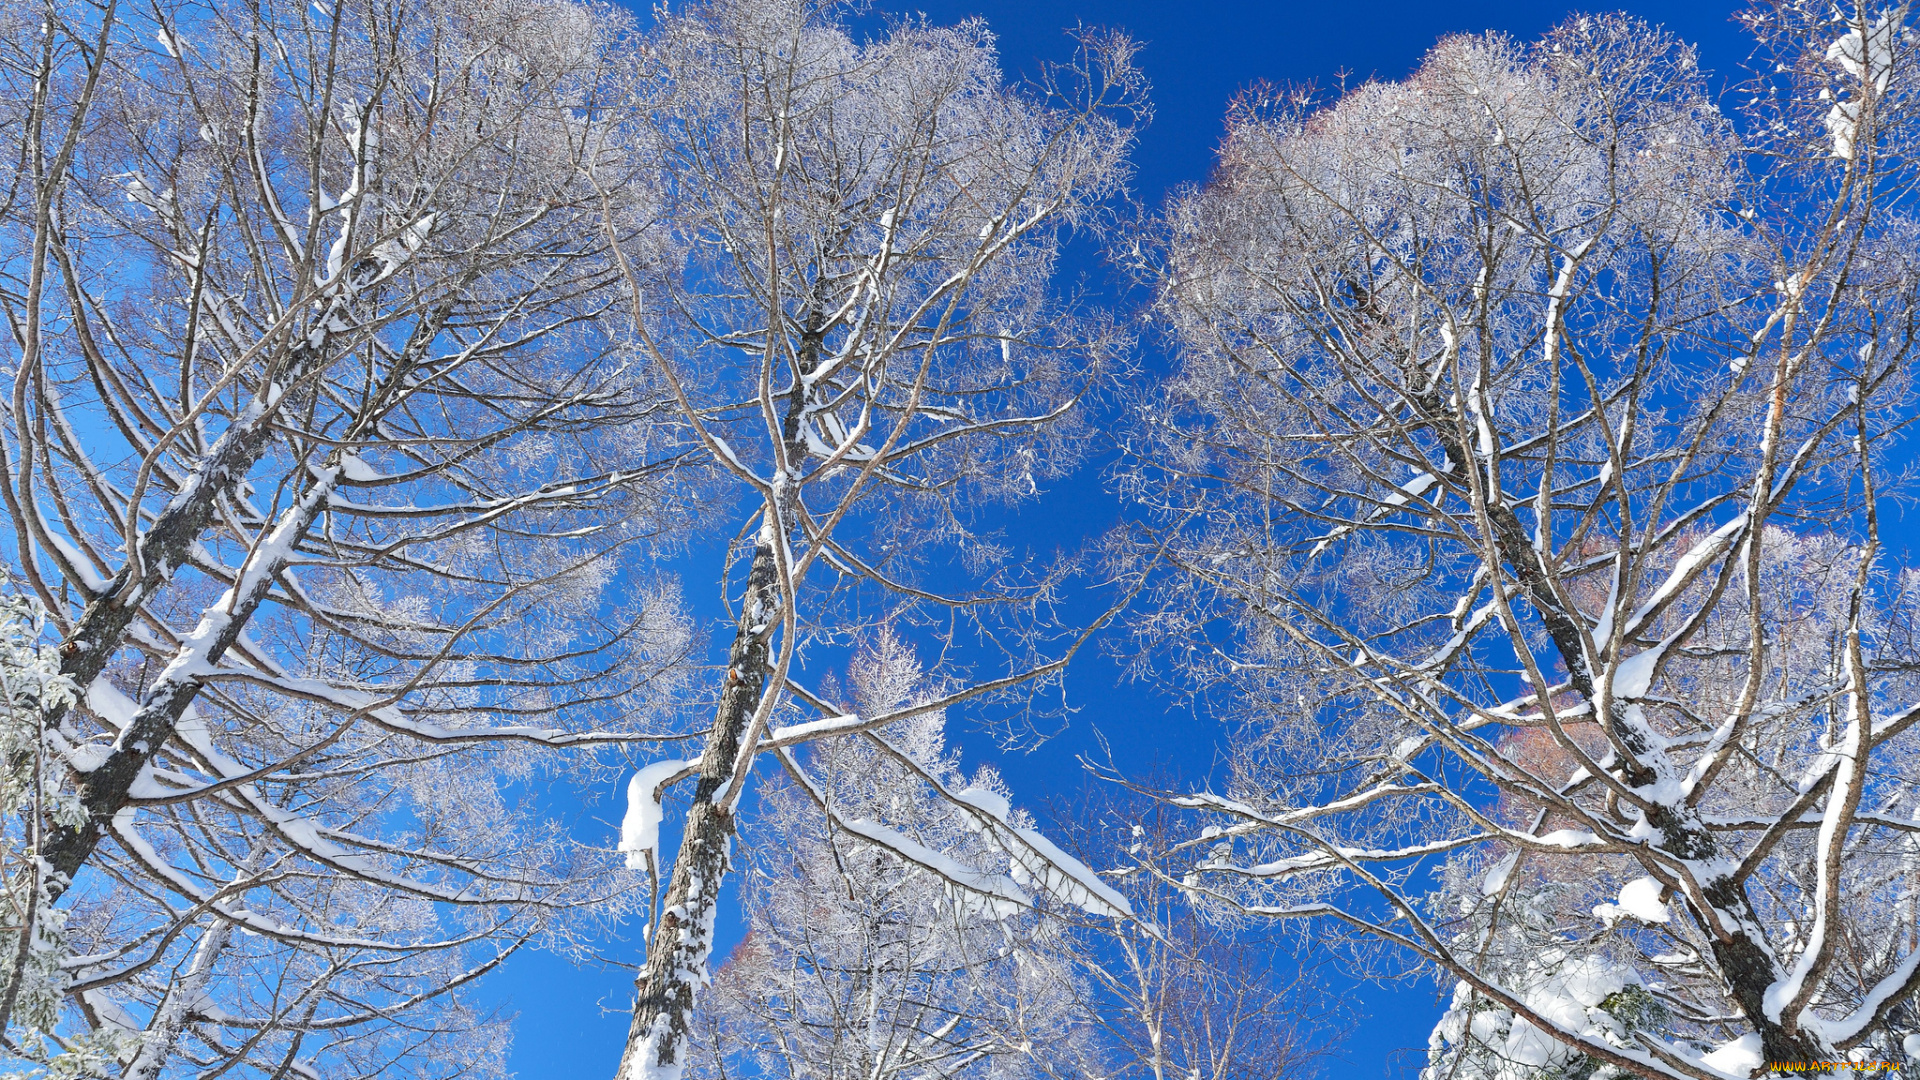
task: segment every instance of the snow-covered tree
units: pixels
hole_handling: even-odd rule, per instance
[[[1006,1078],[1069,1075],[1092,1054],[1094,1027],[1085,1015],[1066,924],[1034,908],[954,886],[952,877],[1003,878],[1018,867],[980,823],[921,779],[922,773],[948,789],[1006,800],[1007,789],[989,769],[965,777],[945,739],[943,713],[935,710],[892,725],[883,734],[912,761],[905,766],[857,735],[823,740],[793,752],[794,773],[761,787],[747,825],[759,841],[744,855],[741,874],[748,935],[719,970],[695,1026],[696,1075],[801,1080],[917,1080],[921,1077]],[[850,679],[853,703],[869,716],[937,698],[905,643],[884,632],[861,651]],[[900,838],[952,863],[945,877],[902,856]]]
[[[660,208],[657,229],[624,247],[635,334],[667,381],[696,443],[741,501],[738,515],[713,531],[737,536],[720,579],[737,615],[714,720],[696,762],[658,762],[633,780],[627,845],[642,866],[654,859],[663,786],[683,776],[696,779],[639,989],[620,1077],[676,1077],[685,1069],[695,990],[706,981],[714,914],[740,804],[755,756],[827,735],[854,733],[909,772],[913,757],[877,732],[889,724],[1011,687],[1039,685],[1058,672],[1077,639],[1045,636],[1053,577],[1026,578],[973,520],[977,506],[1030,497],[1077,458],[1078,400],[1101,374],[1114,331],[1054,301],[1049,286],[1062,238],[1119,188],[1141,90],[1125,40],[1082,34],[1075,61],[1022,90],[1004,85],[989,33],[976,21],[945,29],[906,19],[862,43],[844,23],[846,8],[801,0],[721,0],[660,13],[633,74],[621,145],[646,158]],[[982,647],[1007,674],[955,686],[940,699],[870,715],[836,707],[807,670],[891,620],[906,627],[922,616],[989,635]],[[993,798],[965,808],[1039,882],[1095,905],[1110,904],[1105,887],[1054,866],[1055,850]],[[911,845],[895,853],[1002,901],[1025,897],[1009,884],[963,873],[933,850]]]
[[[1343,1010],[1307,977],[1287,978],[1242,923],[1206,921],[1159,867],[1155,856],[1176,839],[1177,816],[1124,789],[1105,784],[1074,804],[1061,843],[1127,899],[1133,918],[1116,920],[1059,903],[1031,907],[955,885],[955,880],[1030,879],[993,834],[929,784],[1005,800],[1007,789],[988,768],[964,778],[946,741],[944,714],[932,711],[892,725],[883,732],[913,763],[906,767],[859,737],[838,736],[792,752],[788,777],[762,787],[747,824],[758,840],[741,861],[747,936],[718,971],[695,1026],[698,1075],[803,1078],[1025,1077],[1238,1080],[1307,1076],[1328,1047]],[[848,680],[852,704],[873,716],[941,696],[900,638],[883,632],[861,650]],[[908,844],[937,855],[946,873],[932,872],[900,852]],[[1008,821],[1031,827],[1017,812]]]
[[[1189,902],[1173,869],[1180,864],[1189,824],[1186,813],[1146,794],[1170,783],[1170,777],[1131,777],[1125,784],[1103,783],[1067,808],[1068,847],[1127,898],[1135,918],[1127,921],[1076,919],[1073,959],[1086,997],[1079,1007],[1095,1032],[1104,1076],[1145,1080],[1278,1080],[1311,1077],[1339,1045],[1354,1012],[1309,969],[1294,966],[1278,955],[1269,926]]]
[[[1904,476],[1894,447],[1916,404],[1912,369],[1920,316],[1920,236],[1907,194],[1916,176],[1916,37],[1906,9],[1785,3],[1752,13],[1767,59],[1734,118],[1717,109],[1689,48],[1627,17],[1579,17],[1530,46],[1495,36],[1444,40],[1406,82],[1361,85],[1322,107],[1306,95],[1265,94],[1233,113],[1214,181],[1169,203],[1160,244],[1144,247],[1181,360],[1162,397],[1144,399],[1133,490],[1160,522],[1144,546],[1174,567],[1137,627],[1236,723],[1231,784],[1179,800],[1218,824],[1190,841],[1186,888],[1249,917],[1330,919],[1427,965],[1458,991],[1434,1038],[1430,1080],[1564,1076],[1743,1077],[1773,1064],[1897,1058],[1920,1051],[1920,943],[1912,899],[1920,870],[1920,683],[1913,631],[1920,574],[1882,540],[1883,514]]]
[[[628,24],[614,12],[556,0],[110,3],[26,0],[0,14],[0,132],[7,139],[0,218],[0,300],[12,350],[0,473],[12,576],[40,602],[71,699],[48,699],[42,723],[67,797],[25,806],[5,824],[59,915],[70,1034],[131,1030],[132,1076],[168,1071],[371,1075],[402,1054],[423,1075],[499,1067],[499,1030],[461,1012],[456,989],[560,909],[614,890],[612,860],[579,859],[568,838],[542,825],[523,784],[554,758],[535,751],[649,739],[651,686],[687,649],[671,586],[645,586],[625,556],[660,528],[674,453],[659,415],[671,403],[601,316],[625,299],[608,235],[629,237],[651,212],[630,199],[608,203],[586,176],[619,170],[597,107]],[[14,923],[22,943],[48,938],[53,925]]]

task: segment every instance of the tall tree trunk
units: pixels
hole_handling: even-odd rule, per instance
[[[734,824],[725,797],[734,779],[733,770],[742,738],[760,702],[770,671],[770,640],[781,609],[773,528],[762,528],[751,566],[715,721],[703,750],[698,780],[660,920],[650,931],[646,966],[636,981],[636,1003],[618,1080],[638,1080],[677,1076],[685,1069],[696,987],[706,978],[718,892],[726,871]]]
[[[650,928],[647,963],[636,981],[636,1005],[616,1080],[665,1080],[678,1077],[686,1067],[696,989],[707,980],[718,892],[728,869],[728,854],[734,827],[730,796],[736,779],[733,771],[745,733],[760,704],[771,670],[771,638],[784,613],[777,562],[781,534],[775,523],[791,528],[794,490],[807,451],[802,429],[806,421],[805,376],[817,369],[823,342],[823,315],[817,303],[810,312],[797,357],[799,374],[787,395],[781,423],[785,476],[776,484],[757,538],[714,724],[702,752],[698,780],[658,925]]]
[[[1760,925],[1742,882],[1728,875],[1701,882],[1705,897],[1721,913],[1727,936],[1715,934],[1709,920],[1704,919],[1717,964],[1727,978],[1731,994],[1762,1039],[1762,1052],[1767,1066],[1833,1060],[1835,1052],[1814,1032],[1788,1026],[1769,1015],[1765,1007],[1766,992],[1783,974],[1771,950],[1750,929]],[[1489,499],[1488,516],[1493,528],[1492,546],[1511,569],[1546,628],[1575,690],[1597,709],[1599,703],[1592,672],[1588,670],[1579,627],[1561,605],[1525,527],[1511,507]],[[1702,860],[1712,858],[1717,846],[1714,836],[1695,815],[1656,801],[1646,809],[1647,821],[1659,833],[1659,847],[1683,859]],[[1463,418],[1434,389],[1415,399],[1428,415],[1430,428],[1448,452],[1448,465],[1476,461],[1458,434]],[[1656,774],[1646,765],[1626,759],[1617,764],[1625,781],[1636,787],[1652,783]],[[1614,728],[1623,743],[1638,755],[1646,750],[1633,728]],[[1483,479],[1489,468],[1479,465]]]
[[[175,731],[180,719],[199,694],[201,673],[219,662],[241,635],[296,552],[296,545],[326,509],[341,472],[337,453],[322,467],[308,468],[306,487],[244,559],[229,593],[205,612],[193,632],[181,641],[172,660],[144,693],[138,712],[119,734],[106,761],[78,777],[78,792],[89,817],[77,826],[52,826],[41,854],[51,871],[49,895],[57,900],[95,850],[117,814],[126,806],[138,776]],[[211,522],[221,494],[243,480],[267,448],[290,390],[322,372],[334,321],[345,317],[345,301],[335,301],[307,335],[297,341],[279,370],[261,378],[263,390],[218,439],[146,533],[137,540],[138,559],[128,559],[105,592],[91,602],[62,650],[62,669],[84,693],[119,648],[131,624],[154,593],[184,561]],[[418,326],[403,360],[395,363],[361,421],[371,419],[404,386],[413,350],[431,344],[452,309],[443,304]]]

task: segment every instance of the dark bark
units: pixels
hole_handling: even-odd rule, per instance
[[[727,802],[735,779],[733,765],[772,672],[772,639],[783,614],[775,530],[769,522],[756,542],[726,667],[726,680],[701,759],[701,767],[660,916],[647,941],[647,964],[634,981],[634,1017],[616,1079],[636,1080],[647,1038],[659,1031],[659,1062],[684,1065],[693,1023],[693,997],[704,975],[712,942],[712,917],[728,867],[728,848],[733,837],[733,814]],[[779,426],[790,483],[800,475],[807,449],[801,427],[806,419],[806,377],[820,365],[824,316],[817,303],[807,316],[791,389],[787,391]],[[763,512],[779,516],[783,528],[794,526],[790,506],[771,501]],[[776,499],[790,491],[780,486]]]
[[[1781,975],[1771,951],[1749,934],[1736,929],[1726,937],[1710,937],[1717,966],[1728,983],[1728,989],[1761,1039],[1763,1056],[1767,1067],[1783,1064],[1820,1062],[1833,1059],[1832,1050],[1805,1030],[1792,1031],[1767,1017],[1764,1001],[1767,990]],[[1757,925],[1742,883],[1729,877],[1707,884],[1703,889],[1706,899],[1730,921]]]
[[[187,560],[191,549],[211,523],[221,494],[246,477],[271,440],[279,403],[265,404],[262,386],[259,412],[236,420],[217,440],[190,474],[183,490],[161,510],[151,527],[135,541],[136,557],[128,559],[101,594],[87,605],[78,624],[61,647],[62,672],[83,688],[91,684],[125,640],[126,632],[152,595]],[[324,343],[314,344],[303,338],[294,349],[281,379],[283,387],[297,384],[315,371],[324,359]]]
[[[651,929],[646,965],[636,980],[636,1004],[617,1079],[634,1080],[641,1075],[641,1056],[650,1036],[659,1035],[655,1055],[661,1063],[685,1064],[697,987],[704,977],[711,947],[711,928],[720,886],[726,873],[734,823],[727,796],[738,779],[732,774],[746,731],[762,699],[771,670],[771,639],[783,615],[783,600],[776,561],[778,537],[768,521],[757,540],[728,661],[720,704],[702,753],[696,787],[658,925]],[[787,392],[781,430],[789,478],[799,477],[807,450],[801,428],[805,418],[805,376],[817,368],[823,342],[822,314],[816,304],[802,338],[792,388]],[[790,506],[769,503],[764,512],[792,528]]]
[[[641,1075],[638,1058],[650,1035],[659,1029],[658,1059],[682,1064],[687,1054],[698,978],[709,960],[711,928],[719,887],[728,868],[728,850],[734,830],[733,816],[721,796],[730,785],[740,743],[764,693],[770,670],[770,640],[781,602],[772,546],[764,541],[756,547],[715,721],[702,752],[700,772],[659,924],[651,929],[646,965],[636,981],[636,1004],[618,1076],[627,1080]]]
[[[152,595],[184,561],[210,524],[223,493],[244,479],[270,443],[281,407],[296,387],[322,370],[327,352],[327,328],[340,316],[343,304],[336,302],[315,322],[318,334],[298,338],[280,369],[262,378],[262,386],[280,384],[277,396],[256,398],[256,411],[238,418],[218,439],[138,543],[139,556],[123,566],[107,589],[86,607],[79,624],[62,647],[62,671],[84,689],[97,678]],[[50,894],[59,897],[104,838],[115,815],[130,803],[132,784],[168,740],[202,687],[194,670],[166,674],[145,693],[135,717],[117,737],[106,761],[77,779],[77,791],[89,817],[77,827],[51,826],[41,852],[55,873]],[[241,566],[224,623],[215,627],[201,654],[201,666],[215,666],[243,633],[293,550],[291,540]],[[271,530],[298,538],[326,507],[326,493],[311,490],[320,481],[309,476],[298,501]],[[413,365],[402,361],[389,371],[362,420],[387,406],[404,385]],[[417,325],[405,355],[410,358],[437,335],[452,308],[443,304]]]
[[[1590,701],[1595,695],[1595,686],[1585,658],[1581,629],[1554,591],[1545,568],[1523,525],[1511,507],[1487,498],[1487,514],[1495,536],[1490,537],[1502,561],[1509,566],[1546,629],[1566,667],[1573,688]],[[1458,434],[1460,421],[1437,388],[1412,398],[1424,414],[1429,429],[1441,443],[1450,472],[1476,460]],[[1490,467],[1479,467],[1483,491],[1491,491]]]

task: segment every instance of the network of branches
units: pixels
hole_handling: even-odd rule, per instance
[[[1739,16],[1758,44],[1746,82],[1711,77],[1690,45],[1627,15],[1578,16],[1531,43],[1493,33],[1443,39],[1404,81],[1249,93],[1231,105],[1209,181],[1142,208],[1131,161],[1151,111],[1139,45],[1118,31],[1073,30],[1056,61],[1012,79],[983,20],[945,26],[829,0],[686,0],[642,14],[582,0],[14,0],[0,7],[0,297],[10,365],[0,451],[0,1058],[21,1077],[506,1077],[513,1031],[486,979],[526,948],[636,974],[619,1079],[1264,1080],[1313,1074],[1359,1021],[1343,987],[1437,979],[1445,1012],[1426,1040],[1423,1080],[1738,1080],[1785,1068],[1913,1073],[1920,1045],[1920,570],[1900,526],[1918,463],[1903,439],[1920,403],[1920,28],[1908,7],[1771,0]],[[1027,792],[956,747],[1040,741],[1074,719],[1066,679],[1090,645],[1122,660],[1182,747],[1216,759],[1211,775],[1109,758]],[[1006,534],[1068,484],[1105,485],[1122,524],[1036,556]],[[1074,286],[1094,250],[1113,287]],[[591,809],[624,790],[617,826]]]

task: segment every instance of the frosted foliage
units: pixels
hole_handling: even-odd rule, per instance
[[[1528,1080],[1545,1075],[1592,1075],[1598,1072],[1584,1056],[1524,1017],[1478,998],[1471,987],[1463,982],[1456,987],[1452,1003],[1435,1028],[1433,1055],[1437,1060],[1422,1074],[1425,1078],[1459,1076],[1489,1080]],[[1550,1020],[1555,1027],[1616,1044],[1624,1044],[1632,1025],[1653,1019],[1634,1010],[1655,1008],[1655,997],[1635,982],[1633,970],[1596,955],[1574,959],[1551,950],[1530,961],[1526,970],[1513,974],[1508,983],[1520,991],[1528,1012]]]
[[[48,640],[46,612],[37,603],[10,590],[0,593],[0,811],[6,823],[0,837],[0,894],[13,918],[29,925],[22,948],[11,965],[4,991],[17,1049],[16,1060],[31,1072],[57,1076],[103,1075],[132,1052],[126,1033],[109,1029],[73,1035],[63,1031],[62,1012],[69,985],[72,950],[66,930],[67,911],[52,906],[47,871],[22,823],[39,813],[58,822],[84,820],[84,812],[61,766],[62,734],[46,724],[48,710],[72,703],[74,686],[60,674],[57,650]]]
[[[1501,989],[1517,997],[1520,1010],[1489,998],[1464,981],[1455,985],[1449,1006],[1431,1033],[1429,1065],[1422,1080],[1464,1077],[1473,1080],[1542,1080],[1547,1077],[1584,1078],[1629,1075],[1554,1036],[1555,1030],[1570,1032],[1608,1047],[1632,1047],[1640,1034],[1662,1037],[1675,1021],[1661,983],[1644,984],[1631,959],[1609,943],[1577,947],[1554,940],[1553,930],[1565,904],[1581,892],[1561,883],[1509,878],[1474,902],[1462,899],[1458,906],[1467,923],[1480,929],[1486,957],[1501,971]],[[1486,918],[1497,896],[1501,920]],[[1516,867],[1505,872],[1525,874],[1524,868]]]
[[[1254,96],[1232,114],[1213,182],[1172,199],[1140,257],[1179,346],[1179,369],[1165,389],[1141,393],[1130,489],[1165,527],[1139,555],[1150,600],[1135,618],[1141,663],[1232,720],[1232,771],[1225,789],[1179,799],[1217,824],[1194,838],[1184,881],[1230,912],[1283,920],[1339,914],[1364,971],[1399,975],[1412,963],[1458,989],[1432,1043],[1428,1079],[1707,1075],[1734,1064],[1892,1058],[1914,1030],[1920,973],[1913,909],[1920,711],[1913,570],[1881,534],[1890,497],[1912,495],[1894,439],[1916,404],[1908,334],[1920,281],[1903,193],[1913,180],[1908,11],[1779,4],[1753,16],[1778,82],[1742,121],[1779,168],[1757,169],[1685,46],[1628,17],[1578,17],[1531,45],[1496,36],[1444,40],[1405,82],[1363,84],[1330,101]],[[1841,158],[1823,121],[1836,100],[1853,103]]]
[[[1058,84],[1029,95],[1004,85],[992,36],[979,20],[942,28],[911,18],[864,42],[836,22],[838,10],[792,0],[727,0],[670,14],[653,35],[636,93],[642,110],[629,134],[664,202],[661,263],[635,265],[648,335],[683,371],[691,405],[750,400],[762,376],[766,327],[777,326],[773,372],[803,372],[800,397],[781,377],[768,395],[783,402],[773,414],[702,412],[723,462],[769,479],[781,460],[802,479],[809,505],[828,506],[859,493],[852,517],[834,538],[859,565],[905,578],[941,547],[954,547],[978,567],[999,557],[969,524],[973,499],[1024,500],[1079,459],[1082,418],[1072,404],[1107,362],[1116,339],[1058,304],[1049,289],[1063,230],[1092,221],[1123,178],[1133,89],[1127,46],[1087,38],[1076,61],[1088,70],[1055,72]],[[755,99],[751,111],[739,108],[742,78]],[[778,431],[786,451],[768,445],[767,432]]]

